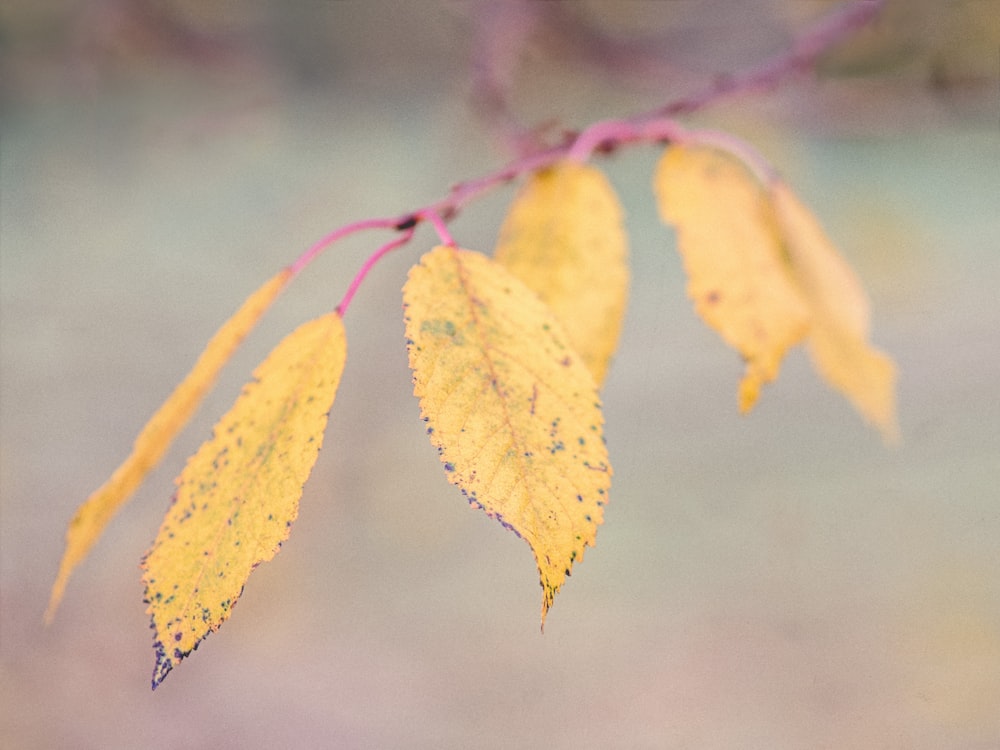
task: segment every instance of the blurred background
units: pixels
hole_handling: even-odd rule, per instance
[[[211,334],[251,291],[323,234],[349,221],[401,213],[442,197],[453,182],[487,173],[509,160],[519,124],[557,141],[562,130],[648,110],[773,55],[836,3],[768,0],[534,3],[121,0],[7,0],[0,15],[0,745],[7,748],[341,747],[346,748],[1000,748],[1000,347],[1000,211],[1000,23],[995,0],[890,1],[881,20],[823,58],[817,71],[771,92],[733,99],[686,121],[732,131],[757,145],[813,208],[870,289],[876,342],[899,363],[902,445],[888,449],[795,353],[747,419],[735,411],[740,362],[691,313],[671,232],[659,224],[649,186],[658,149],[637,146],[598,160],[620,192],[632,245],[635,280],[623,340],[604,392],[608,442],[616,476],[605,524],[538,633],[540,593],[531,553],[523,542],[469,506],[448,482],[423,432],[406,365],[399,294],[408,267],[435,242],[429,229],[375,267],[346,316],[350,355],[323,449],[290,539],[276,559],[253,573],[232,619],[151,694],[153,656],[138,567],[167,507],[176,475],[259,361],[286,331],[335,306],[360,263],[388,237],[365,234],[333,247],[292,285],[234,359],[196,419],[75,574],[54,624],[40,623],[71,515],[126,455],[139,428],[189,368]],[[489,252],[513,187],[471,204],[451,227],[462,245]]]

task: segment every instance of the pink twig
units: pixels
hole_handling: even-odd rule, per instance
[[[583,130],[575,140],[566,155],[566,159],[582,163],[587,161],[595,151],[610,151],[623,145],[636,142],[679,142],[688,138],[685,129],[676,121],[669,118],[646,119],[634,118],[630,120],[611,120],[597,122]]]
[[[454,247],[456,244],[447,227],[445,222],[439,214],[432,210],[426,209],[418,213],[421,218],[427,220],[434,228],[441,242],[445,245]]]
[[[871,22],[883,8],[885,0],[855,0],[833,12],[795,40],[790,50],[771,58],[755,69],[744,74],[719,78],[714,84],[686,97],[671,102],[648,114],[652,117],[675,116],[694,112],[727,97],[752,91],[773,89],[785,77],[812,69],[821,55],[851,33]]]
[[[543,16],[541,6],[529,0],[507,0],[498,3],[491,0],[478,0],[473,9],[474,35],[471,47],[473,51],[471,75],[473,105],[480,110],[483,119],[497,135],[498,139],[506,143],[515,155],[524,155],[539,148],[539,129],[525,127],[515,117],[510,107],[509,94],[515,71],[524,46]]]
[[[455,244],[447,229],[446,222],[453,218],[463,206],[481,194],[522,175],[536,171],[554,163],[564,156],[567,147],[557,147],[520,159],[495,172],[480,178],[455,184],[445,198],[409,213],[394,217],[374,218],[351,223],[338,228],[321,239],[300,255],[289,267],[293,274],[297,274],[328,247],[341,239],[358,232],[373,229],[392,229],[406,233],[400,238],[375,252],[378,257],[406,243],[412,237],[414,228],[424,220],[433,224],[442,242],[446,244]]]
[[[400,236],[382,246],[366,260],[352,281],[336,309],[337,313],[342,317],[346,312],[355,293],[371,269],[383,256],[409,242],[415,231],[414,227],[404,230]]]
[[[524,175],[535,172],[550,166],[565,157],[569,146],[556,146],[527,156],[512,162],[500,170],[479,178],[459,183],[453,186],[446,197],[419,210],[417,214],[437,213],[444,221],[451,220],[465,205],[481,194]]]
[[[393,229],[403,234],[382,246],[364,262],[337,308],[343,315],[357,289],[375,263],[387,253],[406,244],[412,239],[416,226],[423,221],[431,223],[444,244],[455,245],[446,225],[465,205],[484,193],[517,178],[539,171],[565,159],[584,162],[595,152],[607,152],[630,143],[683,142],[709,143],[729,151],[741,159],[765,182],[773,178],[774,171],[756,151],[735,137],[713,131],[687,131],[671,117],[693,112],[724,98],[751,91],[772,88],[784,78],[812,67],[820,55],[849,34],[872,20],[884,5],[884,0],[856,0],[833,13],[797,39],[790,51],[767,60],[759,67],[742,75],[722,79],[714,85],[646,113],[626,119],[602,121],[587,127],[578,136],[563,143],[526,154],[493,173],[454,185],[445,197],[410,213],[390,218],[377,218],[351,223],[332,232],[313,245],[290,265],[291,272],[297,273],[334,242],[354,233],[370,229]]]
[[[398,222],[391,219],[369,219],[345,225],[333,231],[315,243],[297,258],[289,267],[292,274],[296,275],[326,248],[343,238],[355,233],[371,229],[390,228],[396,228]]]

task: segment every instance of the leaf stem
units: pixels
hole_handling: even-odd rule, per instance
[[[345,225],[331,232],[315,243],[304,252],[289,266],[289,270],[293,275],[297,274],[328,247],[340,240],[352,234],[370,229],[395,228],[399,222],[392,219],[368,219]]]
[[[400,236],[382,246],[366,260],[353,279],[342,299],[336,307],[336,312],[343,318],[355,293],[371,269],[383,256],[409,242],[415,231],[415,225],[406,228]]]
[[[683,140],[688,143],[709,146],[726,152],[740,160],[754,175],[761,184],[766,186],[778,179],[778,174],[775,169],[760,152],[749,143],[727,132],[709,129],[700,129],[687,132]]]
[[[419,212],[420,217],[428,221],[434,228],[442,244],[452,247],[456,246],[456,243],[449,231],[443,218],[435,211],[431,209],[427,209]]]

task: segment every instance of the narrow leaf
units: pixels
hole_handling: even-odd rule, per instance
[[[809,308],[794,285],[781,253],[776,220],[769,196],[749,170],[735,158],[714,148],[670,146],[658,164],[654,185],[661,217],[676,226],[679,248],[688,278],[688,292],[700,317],[745,358],[746,368],[739,390],[739,407],[744,413],[754,405],[762,385],[776,378],[784,353],[806,335],[809,324]]]
[[[286,337],[254,372],[254,380],[246,386],[228,413],[215,426],[213,436],[191,457],[177,480],[176,494],[155,541],[143,560],[145,595],[154,633],[156,660],[152,683],[155,690],[169,672],[228,618],[253,567],[275,556],[296,518],[303,486],[315,463],[346,358],[346,341],[340,315],[331,313],[307,323]]]
[[[585,545],[594,545],[608,495],[612,473],[602,435],[603,419],[594,379],[550,310],[519,280],[491,259],[470,250],[440,246],[425,255],[411,271],[404,289],[405,326],[415,389],[432,443],[438,448],[449,480],[463,490],[468,499],[528,542],[538,565],[543,592],[542,621],[575,561],[582,559]]]
[[[789,264],[795,279],[812,311],[812,320],[807,345],[816,370],[827,383],[849,399],[861,415],[880,430],[887,442],[898,438],[895,409],[895,367],[891,359],[868,343],[870,328],[869,302],[861,283],[830,241],[816,219],[783,182],[778,182],[771,190]]]
[[[495,258],[539,295],[561,322],[571,344],[583,357],[599,386],[604,380],[610,360],[617,347],[627,300],[629,280],[627,239],[622,223],[622,210],[611,184],[597,168],[566,161],[532,176],[514,201],[501,229]]]
[[[215,381],[219,372],[245,337],[291,278],[291,273],[286,269],[276,275],[251,295],[237,311],[214,335],[189,373],[147,423],[134,441],[132,452],[103,485],[91,494],[78,509],[67,529],[65,549],[51,593],[44,621],[51,622],[63,596],[70,575],[87,554],[117,510],[128,500],[148,473],[157,465],[177,434],[182,429]]]

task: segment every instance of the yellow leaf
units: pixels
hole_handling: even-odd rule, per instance
[[[190,458],[178,479],[174,499],[153,545],[143,560],[145,595],[154,632],[156,659],[152,687],[159,685],[173,667],[228,618],[253,567],[275,556],[297,515],[302,490],[317,457],[346,356],[346,342],[340,315],[331,313],[304,324],[284,339],[254,372],[254,380],[245,387],[231,409],[215,426],[213,436]]]
[[[250,296],[239,309],[214,335],[189,373],[147,423],[134,441],[132,452],[103,485],[91,494],[78,509],[67,529],[65,549],[51,594],[44,620],[50,623],[62,598],[70,575],[87,554],[117,510],[128,500],[148,473],[157,465],[177,434],[182,429],[215,381],[219,372],[245,337],[291,278],[291,273],[286,269],[276,275]]]
[[[502,227],[495,258],[539,295],[561,322],[571,344],[583,357],[599,386],[603,382],[611,358],[617,346],[627,300],[629,279],[627,239],[622,224],[622,210],[613,189],[603,174],[593,167],[569,162],[562,162],[531,177],[513,203]]]
[[[440,246],[428,253],[412,268],[404,290],[405,325],[415,389],[432,443],[437,447],[450,481],[462,489],[470,501],[529,542],[538,565],[543,592],[542,621],[575,561],[582,559],[585,545],[593,546],[608,495],[612,473],[602,435],[603,419],[594,378],[570,343],[554,315],[523,283],[491,259],[469,250]]]
[[[895,368],[890,358],[869,344],[869,303],[864,290],[851,268],[838,253],[811,212],[801,203],[783,182],[772,185],[772,194],[789,264],[795,280],[812,310],[812,319],[807,345],[816,370],[830,385],[848,398],[865,418],[877,426],[889,442],[898,438],[895,410]]]
[[[700,317],[745,358],[746,368],[739,390],[739,407],[744,413],[754,405],[762,385],[776,378],[784,353],[807,334],[810,311],[789,276],[789,271],[781,255],[774,210],[766,190],[739,160],[714,148],[676,146],[668,147],[657,168],[654,185],[661,217],[676,226],[679,248],[688,278],[688,292]]]

